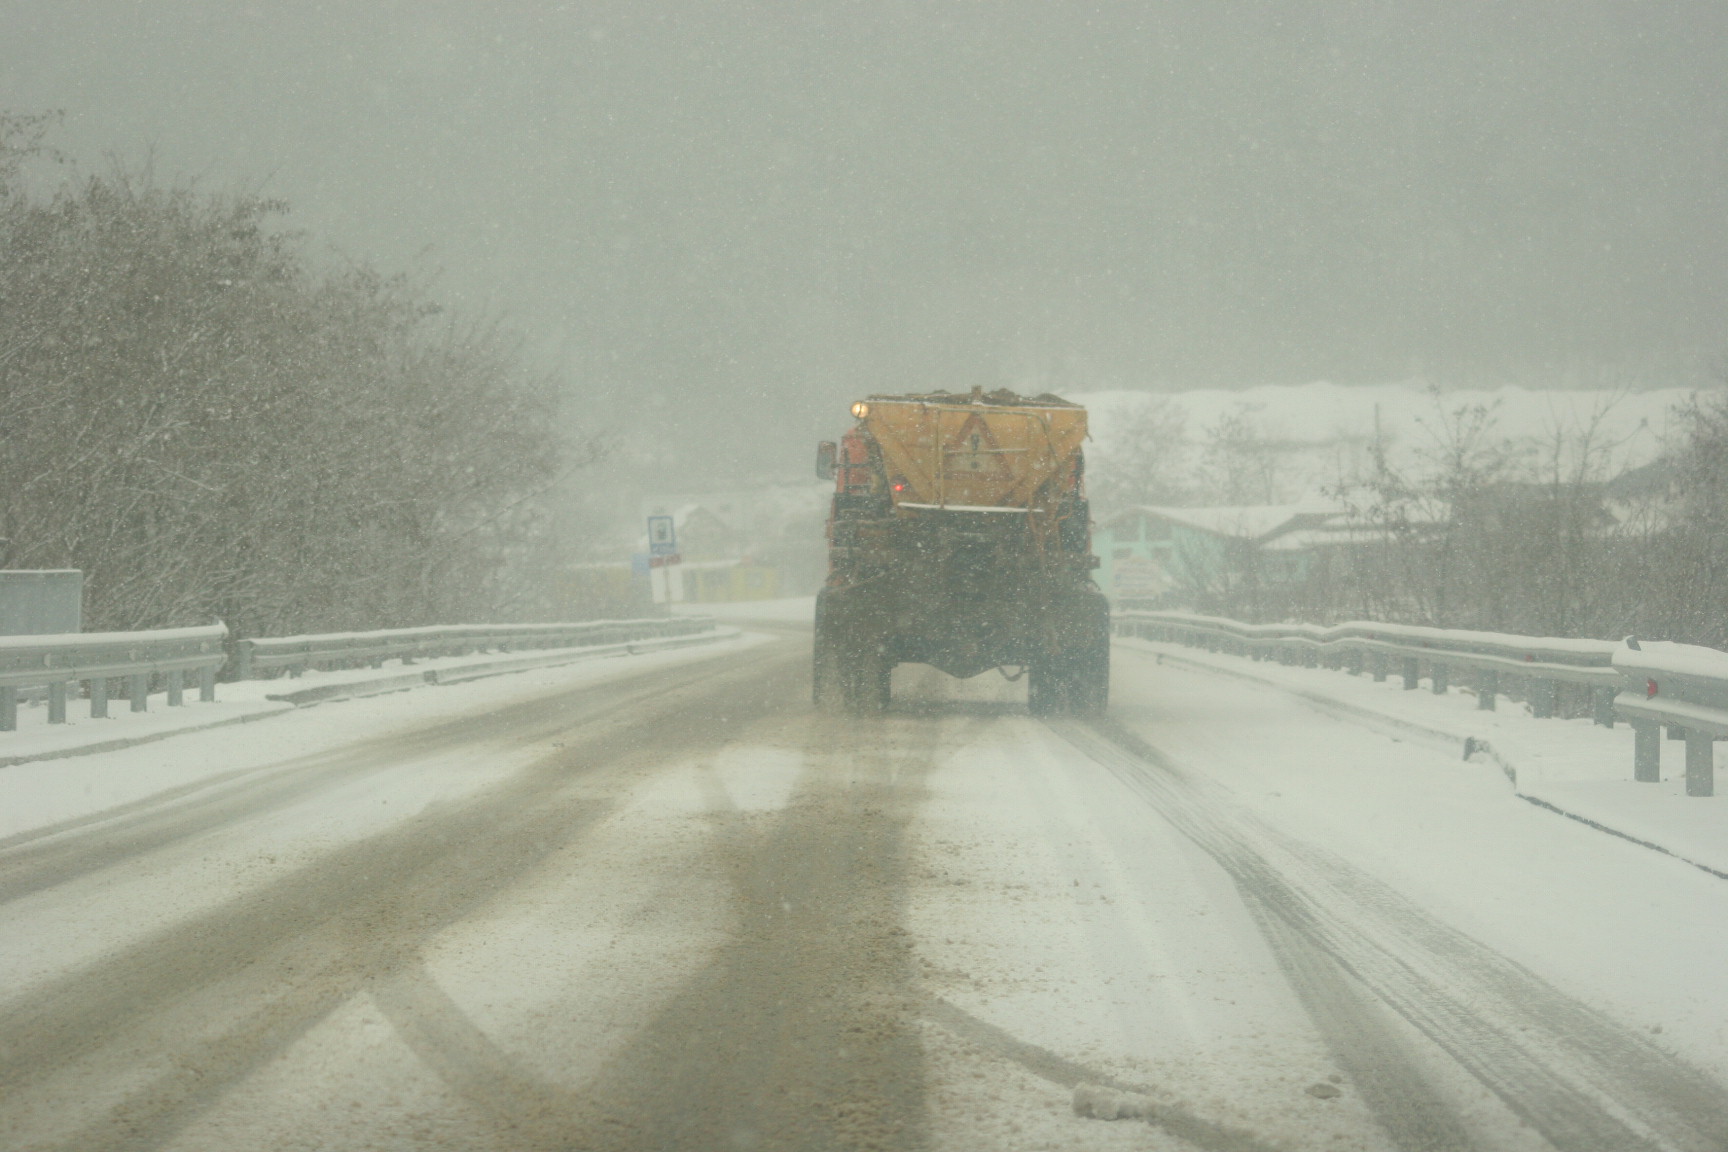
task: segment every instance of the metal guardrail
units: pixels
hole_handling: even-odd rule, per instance
[[[153,631],[0,637],[0,731],[16,731],[19,689],[46,688],[50,723],[65,723],[68,692],[74,684],[88,683],[91,717],[107,717],[111,680],[125,679],[132,712],[147,711],[150,682],[155,675],[165,676],[169,706],[181,706],[188,673],[196,677],[201,701],[214,701],[216,673],[226,661],[227,628],[221,624],[204,627]]]
[[[1629,640],[1614,654],[1614,664],[1624,683],[1615,703],[1617,713],[1628,720],[1635,730],[1634,779],[1647,782],[1660,781],[1660,731],[1666,726],[1670,740],[1685,740],[1685,763],[1688,795],[1705,796],[1713,795],[1713,741],[1728,736],[1728,652],[1682,644]]]
[[[377,667],[389,659],[412,663],[417,660],[492,651],[504,652],[565,647],[585,647],[685,635],[713,629],[713,620],[696,616],[563,624],[471,626],[443,626],[363,632],[240,640],[235,646],[235,676],[240,679],[258,678],[260,674],[285,670],[292,676],[313,668],[325,670],[366,666]]]
[[[1728,735],[1728,653],[1685,645],[1534,637],[1355,621],[1330,627],[1298,624],[1259,625],[1174,611],[1124,611],[1114,615],[1116,634],[1168,641],[1257,659],[1370,674],[1382,682],[1396,669],[1406,690],[1416,690],[1426,678],[1434,694],[1444,694],[1460,673],[1470,674],[1480,709],[1491,710],[1508,689],[1521,689],[1537,719],[1560,716],[1560,684],[1580,685],[1588,694],[1593,721],[1612,728],[1617,718],[1629,721],[1636,733],[1634,780],[1659,781],[1659,727],[1667,726],[1670,739],[1687,741],[1687,795],[1713,795],[1713,740]]]
[[[65,723],[68,698],[79,684],[87,685],[92,718],[107,717],[112,680],[124,680],[132,712],[146,712],[153,679],[163,678],[169,706],[182,705],[189,676],[196,680],[200,701],[214,702],[216,676],[229,660],[227,627],[220,624],[205,627],[151,631],[0,637],[0,731],[16,731],[20,690],[45,689],[49,724]],[[353,633],[241,640],[233,645],[236,678],[245,679],[282,672],[295,676],[310,669],[377,667],[390,658],[413,664],[416,660],[476,653],[612,645],[712,631],[714,620],[697,616],[567,624],[446,626]]]

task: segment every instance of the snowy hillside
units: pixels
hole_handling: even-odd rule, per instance
[[[1395,467],[1416,469],[1445,442],[1447,417],[1461,409],[1483,408],[1489,413],[1484,439],[1508,442],[1527,453],[1533,467],[1559,442],[1570,460],[1587,434],[1608,475],[1650,462],[1679,434],[1676,410],[1695,394],[1688,388],[1629,393],[1600,390],[1546,391],[1514,387],[1435,394],[1414,383],[1353,387],[1314,382],[1303,386],[1265,386],[1236,391],[1214,389],[1161,394],[1121,390],[1072,395],[1090,409],[1094,444],[1089,460],[1095,480],[1110,483],[1122,469],[1144,465],[1134,451],[1134,441],[1146,439],[1150,428],[1179,429],[1180,469],[1191,476],[1203,467],[1207,446],[1228,422],[1256,441],[1262,455],[1274,461],[1269,502],[1296,500],[1362,472],[1378,433]]]

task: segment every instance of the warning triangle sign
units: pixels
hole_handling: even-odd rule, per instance
[[[980,414],[972,413],[946,447],[946,471],[949,476],[986,478],[993,475],[1005,479],[1012,478],[1013,471],[1001,450],[1000,446],[989,425]]]

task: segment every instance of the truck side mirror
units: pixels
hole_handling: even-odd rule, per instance
[[[836,442],[823,441],[818,444],[816,466],[816,475],[819,479],[832,480],[835,476],[838,451]]]

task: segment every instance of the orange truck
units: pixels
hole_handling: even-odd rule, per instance
[[[962,679],[996,668],[1027,674],[1029,707],[1035,714],[1101,713],[1109,695],[1109,604],[1093,582],[1089,513],[1084,491],[1082,445],[1087,433],[1086,409],[1050,394],[1027,398],[1004,390],[988,393],[975,389],[971,394],[873,395],[853,405],[854,426],[838,441],[819,445],[817,474],[836,481],[828,529],[829,575],[817,601],[813,672],[815,701],[824,711],[879,711],[889,704],[891,671],[897,663],[925,663]]]

